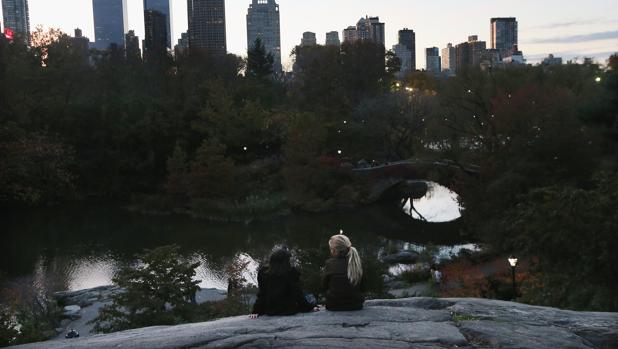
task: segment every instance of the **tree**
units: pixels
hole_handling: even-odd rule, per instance
[[[267,53],[260,37],[259,36],[248,50],[248,55],[246,69],[246,76],[262,80],[272,76],[274,69],[274,58],[272,53]]]
[[[386,71],[391,77],[393,76],[401,70],[401,59],[395,55],[397,54],[391,50],[389,50],[386,54]]]
[[[225,198],[231,196],[235,193],[235,175],[234,162],[225,156],[226,146],[222,144],[216,139],[205,140],[197,151],[195,159],[191,164],[190,171],[188,175],[189,180],[188,185],[188,194],[193,199],[210,199]]]
[[[61,201],[71,198],[74,192],[74,176],[71,170],[71,166],[73,162],[73,151],[61,142],[45,134],[25,132],[11,123],[0,125],[0,205],[15,205],[36,206],[44,203]]]
[[[147,250],[136,257],[137,261],[134,265],[122,267],[112,281],[120,287],[122,291],[112,296],[112,303],[101,308],[98,317],[92,321],[95,331],[105,333],[155,325],[170,325],[182,321],[182,317],[186,310],[185,308],[194,302],[196,293],[199,289],[200,280],[194,280],[195,270],[201,263],[194,263],[186,262],[180,254],[178,245],[160,247],[153,250]]]
[[[503,246],[539,258],[536,273],[543,286],[532,288],[527,287],[524,296],[527,301],[556,307],[605,311],[618,311],[618,283],[615,276],[618,272],[618,256],[615,252],[618,248],[618,242],[615,235],[618,230],[618,212],[615,207],[618,200],[618,177],[601,174],[594,179],[593,187],[587,190],[570,186],[552,186],[534,189],[528,195],[522,196],[515,207],[504,214],[500,225],[506,227],[505,234],[501,234]]]

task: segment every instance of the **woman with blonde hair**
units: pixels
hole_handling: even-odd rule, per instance
[[[342,234],[338,234],[331,237],[329,241],[329,245],[331,256],[326,262],[323,276],[322,287],[326,295],[326,309],[334,311],[343,311],[358,310],[362,309],[364,300],[361,290],[361,284],[363,273],[360,257],[355,247],[353,247],[349,238]]]

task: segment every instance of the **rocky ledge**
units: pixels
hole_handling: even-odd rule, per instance
[[[442,348],[545,348],[549,349],[592,348],[604,349],[618,348],[618,313],[576,312],[509,302],[483,299],[437,299],[419,298],[368,301],[364,310],[355,312],[333,312],[323,311],[287,317],[261,317],[253,321],[244,316],[221,319],[216,321],[175,326],[164,326],[145,328],[78,339],[46,342],[25,345],[18,348],[74,348],[78,349],[109,348],[343,348]]]

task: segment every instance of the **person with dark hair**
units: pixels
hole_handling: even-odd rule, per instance
[[[254,319],[261,315],[293,315],[300,312],[318,311],[317,304],[308,301],[308,297],[303,293],[300,281],[300,274],[299,270],[291,265],[291,254],[287,248],[283,247],[279,247],[274,249],[269,259],[269,264],[261,267],[258,271],[258,293],[254,304],[252,313],[249,317]]]

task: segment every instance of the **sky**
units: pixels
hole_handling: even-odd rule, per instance
[[[537,63],[550,53],[567,59],[591,57],[603,64],[613,52],[618,52],[618,0],[588,0],[584,2],[568,0],[422,0],[279,0],[281,18],[282,60],[285,68],[291,68],[290,52],[300,41],[303,31],[316,32],[319,44],[324,42],[326,32],[336,30],[341,34],[343,28],[356,23],[361,16],[379,16],[381,21],[386,23],[386,46],[390,49],[397,41],[397,31],[405,27],[416,31],[417,67],[425,68],[424,48],[436,46],[442,49],[448,43],[456,44],[467,40],[468,35],[477,35],[489,45],[490,27],[489,22],[491,17],[516,17],[519,23],[519,46],[529,63]],[[37,25],[59,28],[72,35],[74,28],[79,28],[94,42],[94,32],[91,0],[29,0],[31,30]],[[229,52],[240,55],[246,55],[246,14],[250,0],[226,0],[227,47]],[[172,4],[172,33],[174,44],[187,27],[186,0],[170,0]],[[128,0],[129,28],[133,30],[143,40],[143,0]]]

